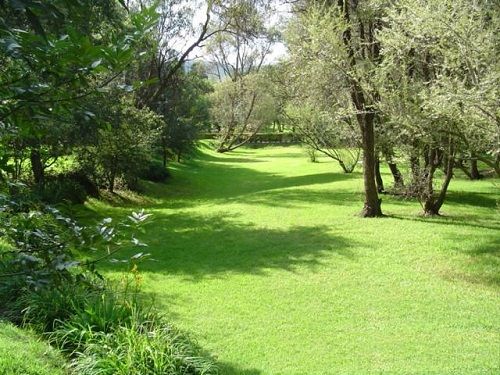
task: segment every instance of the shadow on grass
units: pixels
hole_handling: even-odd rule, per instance
[[[157,216],[152,227],[147,230],[147,241],[153,260],[145,262],[141,265],[141,270],[145,272],[182,275],[188,280],[197,281],[207,277],[217,277],[229,273],[247,273],[265,276],[270,269],[279,269],[294,272],[299,268],[314,269],[322,263],[322,259],[334,253],[344,258],[352,260],[356,258],[351,249],[353,243],[340,236],[330,234],[328,228],[319,226],[309,227],[295,227],[285,230],[262,228],[254,225],[237,223],[234,218],[219,216],[199,216],[191,214],[180,213],[169,215]],[[114,264],[103,263],[100,269],[119,270]],[[125,257],[135,253],[137,248],[122,252],[121,256]]]
[[[264,373],[260,370],[256,369],[244,369],[239,366],[235,364],[229,363],[218,363],[218,366],[220,370],[220,374],[223,375],[261,375]]]
[[[469,192],[454,192],[452,191],[447,194],[445,203],[451,203],[463,205],[470,205],[475,207],[494,208],[498,205],[498,200],[488,195],[483,193]]]
[[[249,168],[243,168],[235,165],[212,162],[200,161],[189,165],[175,166],[178,172],[188,168],[190,173],[179,173],[179,178],[164,186],[160,189],[153,186],[148,188],[149,197],[161,199],[165,202],[156,207],[171,208],[172,201],[178,198],[185,203],[187,207],[191,205],[193,200],[212,201],[238,199],[246,195],[270,191],[275,191],[288,188],[318,185],[350,180],[359,178],[359,173],[346,174],[340,173],[322,173],[294,176],[284,176],[276,173],[262,172]],[[303,200],[308,201],[307,193],[303,193]],[[183,205],[177,202],[177,208]],[[329,199],[325,195],[325,203]]]
[[[328,205],[332,207],[343,206],[352,206],[361,208],[362,196],[358,193],[351,190],[343,189],[337,189],[333,191],[329,190],[317,190],[309,189],[305,190],[289,189],[285,189],[277,191],[276,190],[261,193],[257,195],[253,195],[250,199],[243,199],[243,203],[266,205],[276,207],[284,207],[288,208],[295,207],[310,207],[311,204],[324,205]]]
[[[491,236],[490,237],[479,240],[477,245],[471,248],[464,249],[459,246],[452,247],[452,250],[467,255],[468,259],[459,269],[445,274],[444,277],[449,280],[460,280],[475,284],[479,284],[490,287],[500,288],[500,236]]]
[[[391,218],[402,220],[420,222],[426,223],[434,225],[441,225],[462,226],[485,229],[500,230],[500,222],[491,221],[489,217],[482,219],[476,215],[472,216],[445,216],[447,215],[433,217],[417,216],[407,216],[391,214],[392,215],[386,215]]]

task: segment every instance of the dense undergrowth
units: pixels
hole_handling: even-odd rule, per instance
[[[134,231],[149,215],[140,212],[131,214],[126,220],[114,224],[112,218],[105,218],[96,226],[80,226],[57,209],[35,200],[26,200],[27,193],[3,196],[0,213],[3,226],[1,232],[3,244],[0,250],[0,282],[1,318],[31,330],[67,356],[68,363],[63,366],[60,359],[58,371],[85,374],[211,374],[218,372],[214,362],[184,333],[172,326],[140,293],[140,276],[137,270],[137,264],[146,254],[142,252],[136,253],[127,259],[117,259],[120,248],[129,245],[146,246],[137,239]],[[119,282],[110,282],[95,270],[99,261],[110,260],[128,263],[129,269]],[[19,360],[23,357],[12,356],[4,363],[0,361],[0,373],[44,374],[43,369],[35,370]]]

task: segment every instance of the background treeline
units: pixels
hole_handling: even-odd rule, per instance
[[[137,9],[115,1],[81,1],[17,2],[3,1],[0,15],[1,23],[2,68],[0,72],[2,101],[0,105],[1,135],[1,159],[0,178],[25,182],[35,187],[43,198],[55,202],[68,198],[75,202],[82,202],[87,194],[96,195],[101,187],[112,191],[118,186],[136,189],[139,177],[159,181],[167,178],[166,163],[171,158],[180,159],[192,150],[196,136],[196,129],[205,126],[208,120],[207,94],[212,89],[203,70],[194,65],[188,71],[184,69],[177,51],[166,45],[167,32],[173,33],[185,26],[181,15],[170,17],[171,3]]]

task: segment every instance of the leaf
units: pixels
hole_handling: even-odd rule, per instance
[[[37,16],[32,12],[30,8],[26,8],[25,10],[26,16],[31,25],[36,33],[41,36],[42,36],[45,41],[47,41],[47,37],[45,32]]]
[[[148,245],[140,241],[134,237],[132,237],[132,243],[136,246],[147,247]]]
[[[99,59],[95,61],[91,64],[91,68],[95,69],[97,67],[102,63],[102,59]]]

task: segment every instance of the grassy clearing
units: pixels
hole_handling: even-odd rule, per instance
[[[384,219],[363,219],[356,216],[362,206],[362,179],[360,173],[344,175],[335,163],[322,158],[319,163],[309,163],[302,149],[295,147],[274,147],[258,149],[245,149],[225,155],[204,151],[196,161],[172,167],[173,177],[168,184],[149,185],[146,208],[155,215],[147,233],[149,249],[156,261],[148,261],[141,266],[145,291],[164,309],[178,326],[193,333],[202,346],[218,356],[225,374],[491,374],[500,372],[500,259],[500,227],[498,179],[472,182],[457,178],[452,181],[450,194],[441,218],[419,218],[420,204],[383,196]],[[120,215],[131,211],[123,201],[115,206],[92,200],[81,214],[85,216]],[[112,275],[121,271],[118,266],[109,265],[105,271]]]
[[[42,342],[33,335],[8,323],[0,322],[0,374],[5,375],[53,375],[66,374],[65,368],[66,366],[61,354],[47,344]]]

